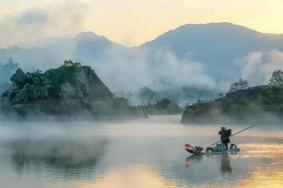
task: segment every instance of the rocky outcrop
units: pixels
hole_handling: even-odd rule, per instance
[[[182,123],[252,123],[273,124],[277,124],[283,121],[283,88],[279,88],[268,86],[256,86],[258,87],[253,87],[228,93],[223,97],[210,102],[202,102],[186,107],[182,117]]]
[[[83,66],[78,63],[74,63],[71,61],[65,61],[64,65],[57,68],[48,70],[45,72],[38,71],[31,73],[25,73],[20,69],[17,70],[14,75],[12,75],[11,80],[13,87],[2,94],[1,101],[1,111],[7,115],[14,115],[26,118],[32,118],[44,116],[60,117],[75,118],[79,117],[99,119],[105,117],[138,116],[139,112],[135,107],[131,107],[128,103],[120,99],[114,98],[111,92],[98,77],[92,69],[88,66]]]

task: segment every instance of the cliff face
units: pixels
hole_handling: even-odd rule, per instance
[[[56,69],[48,70],[45,74],[57,88],[61,91],[62,97],[67,98],[75,98],[80,99],[88,101],[86,102],[97,100],[105,100],[114,98],[110,91],[98,77],[90,67],[86,66],[73,65],[71,66],[62,66]]]
[[[39,71],[31,73],[24,73],[21,69],[17,69],[16,73],[11,77],[11,81],[14,87],[4,92],[1,98],[1,108],[2,112],[8,115],[12,114],[23,117],[30,117],[50,115],[60,117],[80,117],[99,118],[103,116],[107,117],[120,116],[137,115],[138,113],[137,109],[120,99],[115,99],[110,91],[98,77],[90,67],[81,65],[70,61],[66,61],[65,64],[57,68],[49,70],[43,73]]]
[[[266,86],[258,86],[250,88],[229,93],[228,93],[223,97],[210,102],[205,102],[196,104],[191,106],[187,106],[183,114],[182,119],[182,123],[251,123],[274,124],[283,123],[283,88],[278,88]]]

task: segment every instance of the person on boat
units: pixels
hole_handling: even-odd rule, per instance
[[[230,137],[232,134],[232,130],[230,129],[226,129],[226,127],[221,127],[221,129],[218,134],[219,134],[221,138],[220,138],[221,140],[221,144],[222,142],[225,146],[227,151],[228,149],[228,143],[230,143]]]

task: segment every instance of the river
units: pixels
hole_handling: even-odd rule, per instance
[[[142,188],[207,187],[254,187],[283,187],[283,133],[282,127],[256,127],[231,138],[231,141],[239,146],[241,151],[235,154],[205,155],[198,157],[193,157],[188,153],[184,151],[184,144],[206,146],[218,140],[217,132],[222,125],[180,125],[180,116],[153,116],[148,119],[102,122],[84,122],[80,121],[68,122],[0,122],[0,187],[11,188],[19,187],[24,188],[60,188],[64,187],[73,188]],[[234,126],[225,125],[235,132],[250,125]]]

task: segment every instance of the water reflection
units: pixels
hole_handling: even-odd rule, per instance
[[[41,126],[28,127],[16,126],[12,129],[7,127],[0,127],[0,177],[1,187],[17,187],[28,188],[32,187],[50,188],[60,188],[64,187],[77,188],[88,188],[97,187],[115,188],[119,187],[128,188],[134,187],[143,188],[154,187],[158,188],[179,187],[236,187],[280,187],[283,182],[283,131],[264,131],[256,130],[251,133],[244,133],[233,138],[233,142],[238,144],[242,151],[236,154],[189,156],[183,149],[183,143],[198,144],[204,146],[214,141],[217,137],[218,126],[185,126],[178,124],[179,120],[174,117],[160,117],[145,120],[102,124],[98,126],[80,122],[72,126],[68,121],[67,125]],[[186,167],[183,166],[184,158]]]
[[[259,144],[255,143],[251,144],[248,144],[244,145],[248,148],[247,150],[246,157],[249,156],[253,156],[256,158],[262,159],[263,157],[267,158],[270,162],[266,165],[261,167],[255,166],[253,171],[250,172],[248,177],[246,177],[236,182],[234,187],[238,187],[247,188],[249,187],[260,188],[270,187],[275,188],[281,188],[283,184],[283,145],[281,141],[280,144],[275,140],[275,143],[271,144],[270,143],[266,144]],[[279,138],[282,142],[282,131],[281,134],[281,138]]]
[[[212,154],[196,155],[192,155],[186,158],[185,163],[184,161],[185,167],[185,168],[189,168],[191,164],[195,164],[201,162],[202,162],[204,157],[207,158],[211,157],[212,158],[219,157],[221,158],[220,169],[223,174],[231,174],[232,172],[231,162],[230,155],[229,153],[224,153],[222,154]]]
[[[22,139],[7,143],[7,146],[11,151],[10,157],[12,166],[14,166],[14,168],[19,174],[23,174],[29,171],[33,171],[36,173],[48,169],[49,174],[59,175],[57,173],[64,174],[64,178],[76,178],[84,176],[92,173],[95,166],[99,161],[105,152],[105,148],[108,143],[106,139],[102,138],[97,138],[92,140],[72,139],[62,139],[42,140]]]
[[[230,157],[228,153],[223,153],[225,154],[221,154],[221,168],[220,168],[223,174],[231,174],[232,170],[230,162]]]
[[[92,186],[89,187],[102,188],[133,188],[131,187],[140,188],[168,188],[168,187],[172,188],[183,187],[183,185],[182,184],[167,178],[163,176],[157,170],[152,168],[152,167],[145,165],[128,165],[124,166],[118,166],[114,167],[108,171],[105,172],[102,177],[98,178],[97,179],[93,184],[88,184]]]
[[[184,161],[185,168],[189,168],[192,163],[196,163],[201,161],[203,159],[203,155],[190,155],[190,156],[186,158],[185,163]]]

